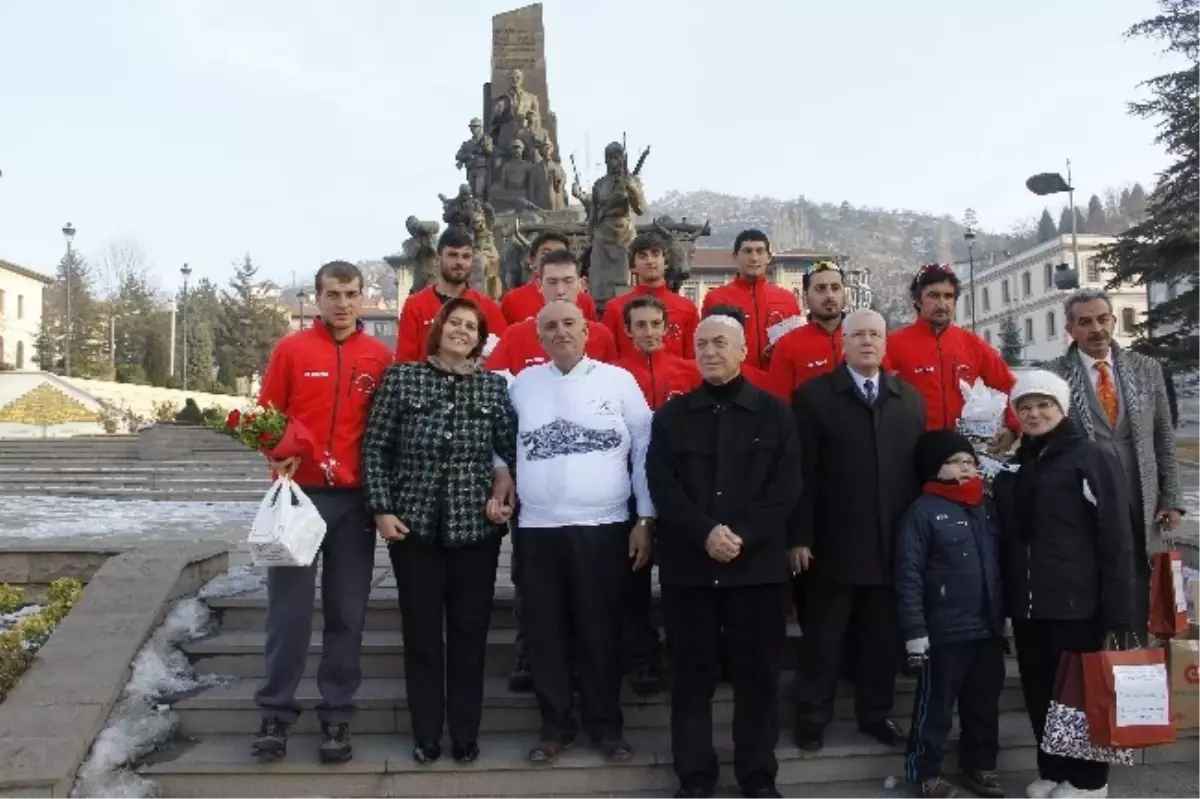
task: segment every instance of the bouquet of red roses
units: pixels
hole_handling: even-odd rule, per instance
[[[262,452],[272,459],[281,460],[293,457],[315,460],[317,449],[315,439],[305,426],[289,418],[271,404],[264,408],[256,408],[243,412],[236,409],[229,413],[220,430],[239,441],[248,448]]]

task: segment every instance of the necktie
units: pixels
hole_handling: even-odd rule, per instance
[[[1118,415],[1118,397],[1114,381],[1108,363],[1103,361],[1098,361],[1094,364],[1099,376],[1096,388],[1097,397],[1110,424],[1116,426]]]
[[[866,400],[869,405],[873,405],[875,402],[875,388],[874,381],[869,379],[864,381],[863,385],[863,389]]]

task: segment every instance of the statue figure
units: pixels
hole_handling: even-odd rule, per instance
[[[536,164],[541,154],[541,144],[548,141],[548,133],[540,126],[540,122],[534,110],[526,111],[522,126],[517,134],[517,139],[523,143],[525,159]]]
[[[398,265],[411,268],[413,280],[410,292],[414,294],[437,280],[436,257],[436,238],[439,231],[438,223],[431,221],[422,222],[415,216],[410,215],[406,220],[405,225],[410,237],[402,245],[403,258],[398,262],[389,261],[395,269]]]
[[[567,206],[567,197],[565,181],[565,172],[561,164],[557,159],[552,141],[547,136],[537,143],[540,163],[543,172],[548,194],[548,210],[561,210]]]
[[[583,190],[579,173],[573,153],[570,157],[573,173],[573,181],[571,186],[570,195],[578,201],[584,210],[584,218],[590,220],[591,216],[591,195]]]
[[[588,218],[587,231],[591,243],[589,281],[589,290],[601,304],[622,292],[629,282],[628,247],[636,235],[635,218],[645,212],[646,204],[643,189],[637,176],[629,171],[624,145],[613,141],[605,149],[606,174],[595,182],[591,195],[591,208]]]
[[[493,147],[492,138],[483,132],[483,123],[479,118],[470,120],[469,127],[472,136],[461,144],[456,156],[456,168],[465,169],[468,183],[472,194],[482,199],[486,198],[491,166]]]
[[[493,229],[495,222],[494,211],[489,204],[483,203],[473,218],[469,229],[473,234],[474,257],[468,281],[471,288],[489,295],[492,299],[499,300],[504,288],[500,273],[500,255],[495,244]]]
[[[676,223],[669,215],[653,218],[651,225],[654,229],[667,239],[669,246],[667,257],[666,280],[670,291],[678,292],[683,283],[690,277],[690,260],[695,252],[695,242],[698,237],[711,235],[711,228],[707,221],[702,225],[689,224],[686,217]]]
[[[511,157],[502,163],[495,183],[491,189],[492,202],[496,207],[507,210],[542,209],[549,208],[549,194],[544,172],[540,167],[524,159],[524,146],[520,139],[514,139],[509,152]]]
[[[447,225],[461,227],[469,231],[473,229],[475,216],[483,212],[483,203],[477,195],[473,195],[470,184],[462,184],[457,195],[452,198],[448,198],[441,194],[437,195],[443,204],[443,220]]]
[[[540,104],[536,95],[524,89],[522,70],[515,69],[510,72],[508,91],[493,100],[490,132],[494,143],[502,153],[509,153],[528,114],[532,113],[539,128],[541,119]]]

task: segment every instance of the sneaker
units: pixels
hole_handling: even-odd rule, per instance
[[[521,693],[527,693],[533,691],[533,681],[529,662],[527,656],[523,653],[519,653],[516,662],[508,680],[508,686],[510,691]]]
[[[1049,795],[1052,799],[1056,799],[1072,797],[1091,797],[1099,799],[1105,799],[1108,795],[1108,786],[1106,785],[1096,789],[1082,789],[1074,787],[1069,781],[1064,781],[1056,786]]]
[[[322,723],[321,727],[322,739],[319,750],[320,761],[324,763],[343,763],[352,759],[352,750],[351,737],[348,724],[342,723],[338,724]]]
[[[974,771],[963,771],[961,780],[963,786],[976,795],[990,799],[1003,799],[1005,794],[996,772],[988,770]]]
[[[286,755],[288,732],[288,725],[276,716],[263,719],[258,733],[251,746],[251,752],[253,756],[263,761],[269,762],[281,759]]]
[[[913,796],[928,799],[952,799],[958,795],[957,787],[940,777],[920,781],[910,780],[906,781],[909,791]]]
[[[1030,799],[1048,799],[1053,791],[1059,786],[1056,781],[1039,778],[1028,785],[1026,789],[1026,796]]]

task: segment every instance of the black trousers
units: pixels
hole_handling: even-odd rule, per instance
[[[662,586],[663,611],[668,640],[671,677],[671,716],[672,750],[675,772],[682,785],[711,788],[718,779],[718,761],[713,742],[712,701],[721,663],[721,636],[725,633],[734,699],[733,735],[736,779],[744,791],[774,785],[777,769],[775,750],[779,735],[778,684],[786,635],[786,584],[720,588]]]
[[[959,764],[962,771],[995,770],[998,752],[999,698],[1004,686],[1005,673],[1003,637],[938,644],[931,647],[929,657],[918,680],[906,753],[906,775],[909,780],[924,781],[941,775],[944,746],[951,729],[956,701],[960,721]]]
[[[602,525],[549,528],[519,528],[517,553],[521,561],[522,619],[536,696],[542,716],[541,740],[568,742],[576,736],[570,679],[571,652],[578,656],[580,706],[584,730],[597,742],[620,739],[624,722],[620,708],[622,633],[625,591],[630,567],[628,555],[628,522]]]
[[[877,723],[886,719],[891,712],[900,646],[895,594],[891,586],[834,585],[809,580],[807,585],[805,615],[797,672],[791,688],[797,715],[797,726],[810,731],[823,731],[833,718],[834,704],[848,631],[854,636],[854,662],[847,664],[854,677],[856,715],[860,725]]]
[[[402,618],[406,689],[415,742],[424,746],[440,743],[444,718],[447,722],[452,742],[462,745],[476,742],[480,725],[487,644],[500,545],[499,538],[474,547],[450,548],[422,542],[413,537],[388,547],[396,578]]]
[[[1065,652],[1091,652],[1100,650],[1103,640],[1103,631],[1099,618],[1085,621],[1012,621],[1019,670],[1026,708],[1039,746],[1037,757],[1040,778],[1057,782],[1069,781],[1075,788],[1093,790],[1107,785],[1109,769],[1108,764],[1048,754],[1042,751],[1040,747],[1060,657]]]
[[[648,564],[642,569],[630,572],[627,579],[626,588],[624,625],[625,665],[632,669],[647,667],[654,662],[660,645],[657,630],[653,622],[652,609],[652,581],[653,571],[652,564]]]

